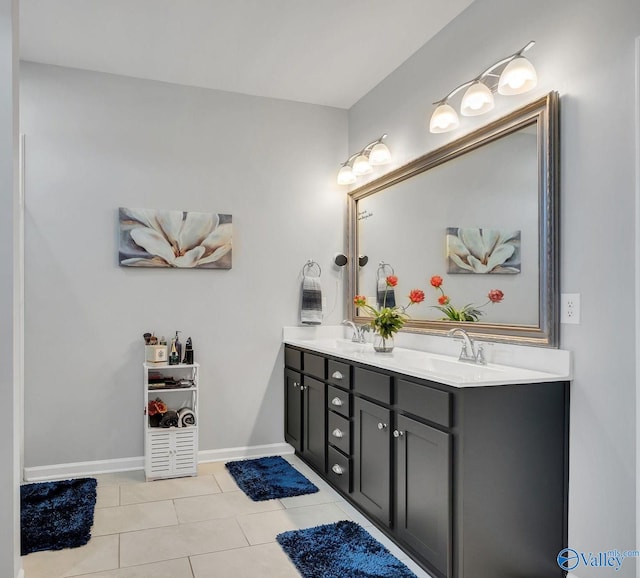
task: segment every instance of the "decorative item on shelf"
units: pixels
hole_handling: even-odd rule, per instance
[[[149,400],[147,407],[147,413],[149,417],[149,427],[159,427],[163,416],[168,410],[167,406],[159,397],[154,400]]]
[[[511,55],[496,62],[482,72],[475,78],[464,83],[455,88],[439,101],[433,103],[436,107],[430,119],[430,133],[442,133],[451,131],[458,127],[460,123],[458,115],[455,110],[449,103],[450,99],[459,92],[466,89],[462,99],[460,111],[463,116],[475,116],[483,114],[493,109],[495,105],[493,94],[497,91],[500,95],[515,95],[527,92],[535,87],[537,83],[537,74],[532,64],[522,54],[534,46],[535,42],[531,41],[520,50]]]
[[[179,339],[179,335],[182,331],[177,330],[175,333],[175,346],[177,354],[179,361],[182,357],[182,344]]]
[[[177,413],[179,422],[178,427],[188,427],[196,425],[195,412],[191,408],[187,407],[180,408]]]
[[[401,329],[408,317],[406,310],[413,304],[421,303],[425,299],[425,295],[423,291],[419,289],[412,289],[409,294],[409,303],[405,306],[395,305],[391,307],[387,306],[386,298],[389,288],[397,287],[398,279],[395,275],[389,275],[386,279],[386,288],[381,308],[377,309],[367,303],[365,297],[361,295],[356,295],[354,299],[354,304],[358,307],[370,313],[374,317],[370,324],[375,333],[373,346],[375,351],[381,353],[388,353],[393,351],[394,345],[394,336],[397,331]]]
[[[178,413],[173,410],[167,410],[162,416],[160,420],[159,427],[163,428],[178,427],[179,423]]]
[[[179,364],[180,359],[179,358],[176,347],[176,342],[175,337],[173,340],[172,338],[171,348],[171,352],[169,356],[169,365],[175,365]]]
[[[504,297],[504,293],[499,289],[493,289],[488,292],[488,301],[480,306],[476,306],[473,304],[468,304],[461,308],[455,308],[450,302],[450,298],[444,292],[442,287],[443,283],[442,277],[436,275],[431,277],[430,283],[435,289],[439,290],[441,294],[438,298],[439,305],[432,306],[446,315],[441,320],[469,322],[477,322],[480,316],[485,313],[479,309],[491,303],[500,303]]]
[[[342,164],[337,176],[337,183],[340,185],[347,185],[355,183],[358,177],[372,172],[372,166],[383,165],[389,163],[391,159],[391,154],[387,146],[382,141],[388,136],[384,133],[380,138],[370,143],[358,152],[352,155]]]
[[[194,354],[193,350],[191,337],[188,337],[185,346],[185,353],[184,357],[182,361],[183,364],[194,364]]]
[[[145,361],[149,363],[167,363],[167,348],[166,344],[158,343],[157,337],[151,333],[145,333],[143,336],[145,343]]]

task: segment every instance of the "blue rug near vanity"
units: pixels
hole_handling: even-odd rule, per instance
[[[69,480],[28,484],[20,486],[21,510],[21,555],[44,550],[59,550],[65,548],[74,548],[84,545],[90,540],[95,508],[97,481],[93,477]]]
[[[415,574],[396,558],[390,552],[359,525],[350,521],[341,521],[336,523],[319,526],[301,530],[290,531],[279,534],[276,539],[304,578],[416,578]]]
[[[229,472],[246,495],[255,501],[261,501],[296,496],[318,492],[318,488],[280,456],[271,456],[262,458],[229,462],[225,464]]]

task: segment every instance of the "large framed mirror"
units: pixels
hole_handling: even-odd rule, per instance
[[[442,334],[455,327],[461,327],[480,339],[554,347],[558,347],[558,171],[559,139],[558,130],[559,98],[556,91],[518,110],[349,192],[349,287],[348,310],[354,323],[372,320],[353,304],[353,295],[364,295],[370,305],[377,302],[380,279],[392,273],[398,278],[398,285],[393,289],[396,304],[406,306],[410,289],[418,288],[425,292],[425,302],[412,305],[407,311],[410,317],[402,330]],[[456,310],[473,303],[480,312],[477,321],[450,320],[438,300],[444,294]],[[505,295],[500,302],[492,302],[487,295],[496,288]],[[442,283],[438,289],[429,282],[433,276],[441,277]]]

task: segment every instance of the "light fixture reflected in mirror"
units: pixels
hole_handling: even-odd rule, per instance
[[[352,155],[342,164],[337,176],[337,183],[340,185],[349,185],[356,182],[357,177],[372,172],[374,166],[387,164],[391,159],[391,154],[389,148],[382,141],[388,136],[385,134],[378,139],[370,143],[360,151]]]
[[[496,62],[475,78],[460,85],[454,89],[442,99],[433,104],[437,107],[432,114],[429,125],[430,133],[442,133],[451,131],[459,126],[458,114],[448,101],[460,91],[465,90],[460,107],[460,113],[464,116],[475,116],[483,114],[493,109],[495,105],[493,93],[497,92],[502,95],[515,95],[524,93],[534,88],[537,83],[537,74],[531,62],[522,54],[531,48],[536,42],[531,41],[520,50],[513,54]]]

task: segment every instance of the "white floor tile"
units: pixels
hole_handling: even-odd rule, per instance
[[[228,471],[225,469],[220,471],[213,474],[216,481],[222,490],[223,492],[236,491],[241,490],[235,481],[235,480]]]
[[[285,531],[306,528],[348,519],[348,515],[332,503],[320,505],[308,506],[264,513],[238,516],[237,520],[251,545],[273,542],[278,534]]]
[[[242,515],[283,509],[279,500],[253,501],[240,491],[216,494],[177,499],[174,502],[179,522],[186,523],[212,519],[227,518]]]
[[[109,508],[96,509],[94,516],[94,524],[92,528],[92,535],[97,536],[174,525],[178,523],[173,501],[150,502]]]
[[[85,546],[57,551],[46,551],[32,553],[22,557],[23,567],[27,578],[63,578],[118,568],[118,547],[119,539],[118,534],[100,537],[93,537]]]
[[[199,477],[189,477],[147,482],[140,484],[121,486],[120,493],[120,501],[121,505],[127,505],[137,503],[167,500],[193,496],[220,493],[221,490],[212,475],[206,475]]]
[[[99,486],[103,484],[108,485],[114,485],[137,484],[145,481],[145,475],[143,470],[134,470],[128,471],[92,475],[97,481]]]
[[[96,508],[100,508],[118,506],[119,504],[119,485],[110,485],[98,484],[97,489],[97,495]]]
[[[299,578],[299,574],[287,556],[276,542],[260,545],[191,557],[192,566],[195,578],[264,578],[268,577],[279,578]]]
[[[362,514],[353,506],[344,500],[336,502],[336,505],[348,515],[352,520],[360,525],[365,528],[373,525],[371,521],[369,520]]]
[[[320,490],[314,493],[280,499],[281,504],[286,508],[292,508],[336,502],[341,499],[338,494],[332,491]]]
[[[238,548],[249,545],[235,518],[223,519],[192,523],[175,526],[125,533],[121,534],[120,553],[120,567],[131,566],[213,552],[234,548]]]
[[[189,559],[187,557],[178,559],[143,565],[124,568],[103,572],[82,575],[76,578],[193,578],[193,575]]]

